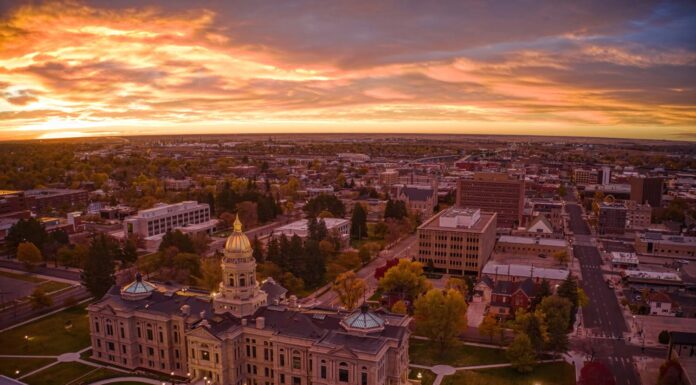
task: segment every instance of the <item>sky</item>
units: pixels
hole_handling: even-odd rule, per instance
[[[318,132],[516,134],[696,140],[696,1],[584,0],[485,1],[481,0],[425,1],[230,0],[160,1],[123,0],[45,1],[0,0],[0,140],[151,134]]]

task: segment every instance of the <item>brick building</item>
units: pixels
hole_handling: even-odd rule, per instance
[[[456,203],[457,207],[475,207],[486,213],[497,213],[497,227],[514,228],[521,224],[524,205],[524,199],[525,181],[521,180],[504,173],[475,173],[472,179],[459,179],[457,186]]]

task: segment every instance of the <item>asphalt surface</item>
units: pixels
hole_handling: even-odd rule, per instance
[[[585,330],[588,337],[575,341],[575,345],[585,345],[584,350],[609,367],[613,374],[617,385],[640,385],[640,379],[634,363],[633,356],[643,354],[640,347],[627,344],[623,339],[624,333],[630,331],[625,323],[622,311],[615,294],[607,285],[603,277],[601,256],[597,247],[593,244],[590,228],[582,217],[582,208],[577,204],[569,201],[566,205],[566,210],[569,214],[569,225],[575,236],[573,251],[580,264],[582,276],[581,286],[589,298],[590,303],[582,309],[582,326]],[[645,354],[664,357],[664,350],[654,349],[646,349]]]

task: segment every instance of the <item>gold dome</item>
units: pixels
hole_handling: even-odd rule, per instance
[[[225,245],[225,251],[236,253],[244,253],[252,251],[250,239],[242,232],[242,224],[237,214],[234,224],[234,231],[228,238]]]

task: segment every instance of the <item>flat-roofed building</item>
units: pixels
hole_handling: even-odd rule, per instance
[[[302,219],[282,226],[278,227],[273,230],[272,236],[277,237],[284,235],[289,238],[296,235],[305,240],[309,235],[308,219]],[[348,245],[350,233],[350,220],[339,218],[323,218],[318,220],[324,222],[329,233],[336,232],[344,246]]]
[[[419,226],[417,230],[418,244],[417,260],[436,271],[457,275],[470,274],[477,274],[489,258],[495,245],[496,223],[497,215],[493,213],[482,213],[480,209],[450,207],[437,214]]]
[[[630,230],[643,230],[649,228],[651,224],[652,208],[648,203],[643,204],[639,204],[631,200],[625,202],[627,210],[626,215],[626,228]]]
[[[598,229],[599,234],[623,234],[627,226],[627,209],[625,205],[621,203],[601,203],[599,208]]]
[[[123,225],[125,235],[138,234],[144,237],[150,237],[160,235],[175,229],[195,225],[197,232],[204,231],[211,233],[217,224],[217,220],[211,218],[209,205],[204,203],[199,203],[195,201],[185,201],[175,204],[165,204],[161,203],[152,208],[138,211],[136,215],[128,217],[124,220]]]
[[[524,206],[524,199],[525,181],[504,173],[475,173],[471,179],[460,179],[457,185],[456,206],[465,208],[470,207],[480,208],[484,213],[497,213],[497,227],[514,228],[521,225]]]
[[[598,173],[596,169],[575,169],[573,174],[575,183],[578,185],[596,184],[598,179]]]
[[[692,259],[696,259],[696,237],[669,235],[653,232],[636,233],[634,246],[637,253],[642,254],[666,257]]]
[[[629,252],[624,252],[612,251],[611,254],[611,259],[612,267],[616,269],[632,270],[636,270],[639,265],[639,260],[635,253]]]
[[[659,208],[661,206],[663,186],[663,178],[659,177],[644,177],[634,177],[630,179],[630,199],[638,203],[648,203],[653,207]]]
[[[88,202],[88,190],[47,188],[45,189],[37,189],[24,191],[28,208],[38,213],[42,213],[47,212],[53,209],[69,209],[86,207]]]
[[[5,190],[0,190],[0,216],[4,216],[8,214],[11,214],[27,210],[27,205],[24,193],[23,191]]]
[[[532,278],[533,282],[538,284],[544,279],[550,282],[552,288],[568,278],[569,270],[563,269],[548,268],[538,267],[533,265],[511,264],[501,264],[491,261],[484,266],[481,272],[481,276],[488,276],[494,282],[502,280],[515,282],[529,278]]]
[[[531,256],[551,256],[558,252],[567,251],[568,244],[565,239],[559,239],[539,237],[513,236],[504,235],[499,237],[495,249],[496,253],[522,255]]]

